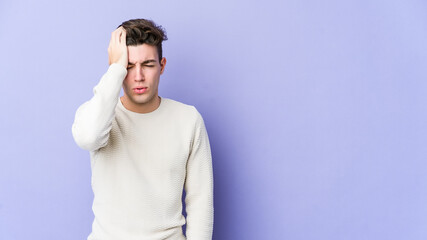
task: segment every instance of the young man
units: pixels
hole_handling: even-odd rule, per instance
[[[167,39],[165,32],[152,21],[143,19],[134,19],[122,23],[112,34],[108,50],[110,67],[93,90],[94,96],[77,109],[72,127],[72,133],[77,145],[90,152],[92,175],[92,188],[94,193],[93,210],[95,217],[88,240],[207,240],[212,238],[213,222],[213,176],[210,144],[202,116],[195,107],[166,98],[158,96],[158,84],[166,64],[166,58],[162,57],[162,41]],[[182,216],[182,193],[184,188],[186,193],[185,204],[187,217]],[[186,222],[186,238],[183,234],[182,227]],[[119,97],[122,86],[125,95]]]

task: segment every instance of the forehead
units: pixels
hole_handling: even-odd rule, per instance
[[[146,44],[141,44],[143,45],[129,46],[128,47],[128,54],[129,62],[135,63],[142,62],[149,59],[153,59],[157,61],[158,59],[158,55],[156,46],[154,46]]]

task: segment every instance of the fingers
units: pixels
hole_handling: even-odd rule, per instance
[[[123,42],[125,42],[126,38],[126,30],[122,27],[120,27],[113,31],[111,35],[110,46],[113,45],[118,45]]]
[[[119,63],[126,67],[128,59],[127,54],[126,37],[126,30],[121,26],[112,32],[111,37],[110,43],[108,48],[109,58],[109,64],[115,63]]]
[[[122,27],[120,28],[123,28],[121,32],[120,39],[121,46],[122,45],[126,45],[126,30]]]
[[[122,27],[120,27],[114,31],[115,37],[114,36],[115,40],[115,44],[122,45],[124,41],[125,42],[126,38],[126,32],[124,28]],[[124,36],[124,40],[123,39]]]
[[[119,28],[117,29],[112,32],[111,41],[112,45],[117,45],[118,41],[119,43],[118,39],[118,36],[120,32],[121,29]]]

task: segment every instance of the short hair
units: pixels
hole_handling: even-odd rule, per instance
[[[149,45],[156,46],[159,58],[159,63],[162,58],[162,42],[167,40],[166,30],[160,25],[156,25],[152,20],[142,19],[132,19],[122,23],[118,28],[121,26],[126,30],[126,46],[135,46],[140,45],[145,43]]]

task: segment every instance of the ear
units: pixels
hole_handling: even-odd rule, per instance
[[[164,71],[166,63],[166,59],[167,58],[163,57],[160,62],[161,68],[160,74],[162,74]]]

